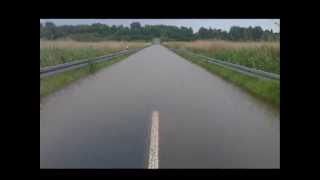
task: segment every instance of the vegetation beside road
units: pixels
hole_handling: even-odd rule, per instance
[[[194,52],[197,53],[238,64],[275,73],[280,73],[280,57],[279,52],[281,51],[277,49],[278,44],[252,43],[217,42],[204,42],[182,42],[164,43],[165,46],[173,48],[185,48]],[[182,51],[175,52],[191,62],[204,68],[210,72],[219,76],[237,85],[253,95],[267,102],[278,109],[280,105],[280,81],[274,80],[266,80],[242,74],[238,72],[204,61],[203,58],[197,57]]]
[[[131,49],[144,47],[148,43],[140,42],[111,41],[93,42],[80,42],[68,40],[66,41],[46,41],[40,40],[40,67],[53,66],[53,65],[62,64],[68,62],[90,58],[105,55],[114,52],[124,50],[127,46]]]
[[[105,55],[110,53],[126,49],[127,45],[130,49],[146,47],[147,43],[139,42],[117,42],[113,41],[95,42],[88,42],[64,41],[40,41],[40,67],[51,66],[68,62]],[[121,55],[116,57],[109,61],[101,62],[90,65],[51,76],[42,78],[40,80],[40,97],[46,96],[79,79],[95,72],[101,69],[117,62],[129,56],[130,55]]]
[[[192,42],[174,42],[164,43],[167,47],[176,48],[184,48],[195,53],[198,53],[206,56],[225,61],[246,66],[246,67],[253,68],[261,70],[268,72],[279,74],[280,72],[280,42],[241,42],[219,41],[194,41]]]
[[[86,76],[96,72],[101,69],[111,65],[120,61],[124,59],[130,55],[121,55],[117,57],[116,57],[109,61],[106,61],[97,63],[76,69],[68,71],[58,74],[51,76],[45,77],[41,79],[40,80],[40,97],[42,98],[78,80]]]

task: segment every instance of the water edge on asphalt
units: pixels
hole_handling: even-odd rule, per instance
[[[159,126],[159,168],[280,168],[280,130],[279,111],[274,111],[264,103],[249,95],[237,87],[209,73],[200,67],[192,64],[160,45],[153,45],[93,75],[89,76],[43,100],[40,115],[40,168],[146,168],[147,166],[152,111],[156,109],[160,113]]]

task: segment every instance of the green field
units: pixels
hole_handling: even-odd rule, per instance
[[[188,60],[193,63],[198,65],[204,68],[211,73],[215,74],[237,85],[256,97],[262,99],[276,108],[279,108],[280,104],[280,82],[275,80],[265,80],[253,77],[236,72],[214,64],[208,63],[202,59],[198,57],[189,54],[189,53],[178,51],[177,54]]]
[[[195,53],[201,54],[206,56],[220,60],[227,61],[232,63],[246,66],[250,68],[253,68],[269,72],[279,74],[280,72],[280,42],[242,42],[220,41],[193,41],[191,42],[165,42],[164,45],[168,47],[177,49],[181,48],[186,49]]]
[[[60,40],[54,41],[40,40],[40,67],[53,66],[53,65],[62,64],[68,62],[90,58],[105,55],[114,52],[126,49],[127,46],[129,50],[132,49],[145,47],[149,43],[141,42],[136,42],[114,41],[88,42],[80,42],[68,40]]]
[[[252,48],[230,49],[224,49],[219,51],[213,52],[202,50],[194,50],[190,49],[194,52],[210,57],[229,62],[246,66],[246,67],[253,68],[273,73],[280,74],[280,50],[276,48],[267,46],[262,46],[260,47]]]
[[[203,55],[220,60],[230,62],[232,63],[273,73],[280,74],[280,42],[244,42],[222,41],[198,40],[197,41],[185,42],[165,42],[162,44],[169,48],[181,49],[185,49],[192,52]],[[280,104],[280,81],[261,79],[243,74],[217,65],[206,62],[203,58],[197,57],[182,51],[177,51],[176,53],[195,64],[196,64],[204,68],[208,71],[218,76],[235,84],[256,97],[261,99],[275,107],[279,108]]]
[[[40,67],[52,66],[54,65],[61,64],[77,60],[83,60],[81,59],[91,58],[104,55],[113,52],[111,51],[99,49],[89,48],[72,48],[68,49],[60,48],[41,48],[40,51]]]
[[[88,59],[104,55],[118,51],[126,49],[128,46],[128,49],[132,49],[145,47],[149,43],[143,42],[137,42],[115,41],[88,42],[81,42],[69,40],[58,40],[54,41],[40,40],[40,68],[64,63],[79,60]],[[117,62],[129,56],[130,55],[122,55],[117,57],[116,57],[109,61],[94,64],[81,68],[68,71],[58,74],[40,79],[40,97],[44,97],[72,83],[79,79],[95,72],[101,69]]]
[[[45,77],[40,80],[40,97],[44,97],[68,85],[74,82],[79,79],[89,75],[96,72],[101,69],[111,65],[124,59],[130,55],[121,55],[117,57],[116,57],[109,61],[101,62],[87,66],[81,68],[68,71],[58,74],[51,76]]]

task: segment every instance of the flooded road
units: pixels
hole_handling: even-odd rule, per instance
[[[159,115],[158,150],[159,168],[280,168],[280,129],[279,112],[276,112],[263,103],[252,97],[237,87],[209,73],[200,67],[192,64],[160,45],[153,45],[129,57],[125,60],[115,64],[64,89],[47,98],[42,102],[40,114],[40,168],[148,168],[148,162],[151,122],[152,111],[157,111]]]

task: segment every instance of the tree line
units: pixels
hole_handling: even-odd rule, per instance
[[[204,40],[209,39],[239,41],[272,41],[280,39],[280,34],[276,33],[271,30],[263,30],[260,26],[252,27],[243,27],[235,26],[231,27],[229,31],[218,29],[207,28],[201,27],[198,32],[193,32],[193,28],[181,26],[181,27],[166,25],[147,25],[143,26],[138,22],[134,22],[130,24],[130,27],[126,27],[122,25],[118,26],[113,25],[109,26],[101,23],[97,23],[90,25],[67,25],[57,26],[51,22],[40,23],[40,39],[56,40],[57,39],[67,38],[80,41],[89,41],[112,40],[144,40],[149,41],[155,38],[159,38],[163,41],[172,41],[170,40],[179,41]]]

